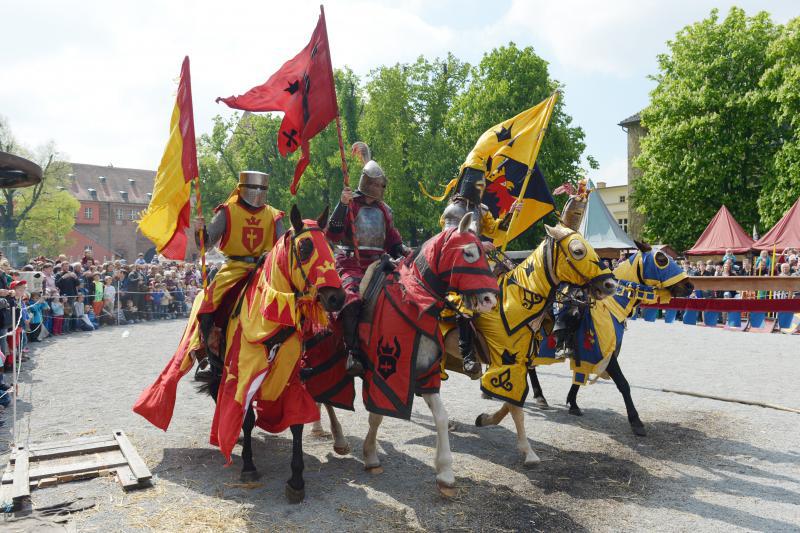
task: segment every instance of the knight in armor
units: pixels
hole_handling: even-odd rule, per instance
[[[487,206],[482,203],[482,199],[486,186],[485,174],[482,170],[470,167],[465,167],[440,219],[440,225],[445,229],[457,226],[466,213],[473,213],[473,231],[483,240],[484,248],[488,251],[494,248],[492,241],[503,235],[508,229],[514,212],[521,210],[523,204],[515,201],[510,210],[500,219],[495,218]],[[462,357],[464,370],[466,374],[473,376],[480,374],[480,364],[476,361],[474,353],[474,333],[471,321],[471,314],[468,310],[460,308],[457,320],[459,332],[459,349]]]
[[[577,302],[585,299],[579,287],[566,286],[562,293],[564,302],[555,316],[553,331],[556,342],[555,358],[571,358],[576,356],[576,334],[582,318],[584,310]],[[556,192],[562,189],[571,194],[561,214],[560,220],[563,225],[577,232],[586,209],[589,191],[585,187],[585,182],[580,181],[577,191],[567,188],[558,188]]]
[[[330,218],[326,232],[329,240],[340,245],[335,257],[337,270],[342,280],[342,285],[346,293],[345,305],[340,313],[343,330],[344,342],[348,353],[346,367],[350,375],[363,375],[364,369],[362,358],[359,348],[358,325],[361,308],[360,283],[368,266],[386,253],[396,259],[405,255],[402,237],[393,224],[392,210],[383,200],[388,179],[379,164],[372,159],[368,146],[361,141],[353,144],[352,150],[364,163],[357,190],[353,192],[348,186],[343,189],[340,200]]]
[[[246,281],[246,277],[256,266],[261,255],[270,251],[284,231],[282,220],[283,212],[266,203],[269,180],[269,174],[255,171],[242,171],[239,175],[239,183],[228,199],[216,208],[211,222],[207,225],[201,216],[196,220],[197,230],[195,237],[198,247],[202,231],[205,247],[210,248],[216,245],[226,257],[226,262],[219,269],[204,291],[197,297],[202,299],[197,315],[200,326],[200,334],[208,356],[219,357],[208,344],[215,326],[224,327],[228,312],[216,312],[233,301],[225,296],[229,294],[237,294],[239,289]]]

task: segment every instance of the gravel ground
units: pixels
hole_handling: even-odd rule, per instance
[[[336,456],[328,439],[305,437],[306,501],[294,507],[286,503],[283,486],[289,475],[291,435],[254,434],[254,454],[262,476],[259,486],[237,487],[241,463],[237,455],[231,468],[223,468],[223,457],[206,442],[213,410],[210,398],[197,394],[189,377],[180,385],[174,422],[165,434],[130,411],[138,394],[159,373],[180,337],[182,322],[170,321],[104,329],[92,334],[76,334],[37,345],[25,369],[20,394],[21,442],[43,442],[124,429],[154,474],[154,487],[126,494],[108,477],[33,491],[34,507],[83,496],[97,498],[97,508],[76,515],[72,526],[85,531],[190,531],[241,530],[380,531],[384,530],[571,531],[641,530],[656,531],[718,530],[800,531],[800,414],[664,393],[664,387],[800,407],[796,368],[800,362],[800,336],[750,334],[676,324],[632,322],[620,357],[649,436],[638,439],[629,430],[622,401],[613,384],[602,382],[584,389],[578,398],[586,416],[571,417],[562,405],[570,383],[567,366],[543,368],[539,375],[553,410],[525,409],[528,434],[543,463],[526,470],[514,446],[513,425],[509,416],[499,427],[474,428],[475,415],[499,407],[497,402],[481,399],[476,383],[455,375],[443,386],[443,399],[451,417],[459,424],[450,437],[459,492],[452,501],[437,495],[432,464],[435,442],[432,420],[424,402],[416,401],[411,422],[387,419],[378,438],[385,473],[371,476],[364,471],[360,453],[368,421],[363,407],[340,416],[354,455]],[[9,441],[10,409],[0,433],[3,449]]]

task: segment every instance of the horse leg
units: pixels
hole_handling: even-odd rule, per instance
[[[577,394],[580,389],[579,385],[573,383],[569,391],[566,402],[569,408],[569,414],[579,416],[583,415],[582,411],[577,403]]]
[[[325,406],[330,422],[331,428],[331,432],[333,436],[334,442],[333,448],[335,453],[339,455],[348,455],[351,451],[349,444],[344,436],[342,427],[335,413],[335,410],[332,406],[325,404]]]
[[[543,391],[541,387],[535,367],[530,367],[528,370],[528,374],[532,388],[534,396],[534,403],[537,407],[541,408],[545,408],[550,407],[544,396]]]
[[[498,425],[505,417],[509,412],[509,404],[503,403],[500,409],[496,412],[491,414],[489,413],[485,413],[481,414],[476,418],[475,425],[479,427],[491,425]]]
[[[321,415],[320,418],[312,423],[312,427],[310,433],[313,437],[320,438],[325,438],[330,435],[325,431],[321,421]],[[320,410],[320,403],[318,402],[316,403],[318,411]]]
[[[524,465],[527,467],[533,466],[539,463],[540,459],[531,447],[526,434],[524,420],[524,413],[521,407],[511,404],[507,404],[517,432],[517,450],[524,455]]]
[[[365,470],[372,474],[381,474],[383,471],[377,452],[377,435],[378,429],[384,416],[373,413],[369,413],[369,429],[363,444],[363,453],[365,466]]]
[[[437,486],[441,494],[446,497],[452,497],[456,494],[454,474],[452,470],[452,456],[450,448],[448,428],[448,415],[438,392],[430,394],[423,394],[423,398],[431,411],[437,431],[435,465],[437,474],[436,476]]]
[[[285,492],[289,503],[294,504],[302,502],[305,496],[303,473],[304,467],[302,443],[303,424],[290,425],[292,436],[292,453],[291,466],[292,476],[287,482]]]
[[[638,436],[646,436],[646,432],[643,424],[640,419],[637,411],[634,405],[631,394],[630,387],[620,367],[616,357],[612,357],[606,370],[616,385],[623,397],[628,415],[628,420],[631,426],[633,433]]]
[[[252,431],[255,425],[255,416],[252,404],[246,412],[243,423],[243,428],[242,453],[243,467],[239,478],[243,482],[251,482],[257,480],[260,476],[253,461],[252,446]]]

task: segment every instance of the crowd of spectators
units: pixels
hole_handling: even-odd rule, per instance
[[[64,255],[51,259],[39,257],[17,270],[0,254],[0,361],[8,372],[12,366],[12,357],[7,357],[14,345],[18,346],[22,362],[29,358],[29,343],[38,342],[48,336],[59,336],[79,332],[89,332],[107,326],[186,317],[196,295],[202,288],[201,274],[198,265],[177,261],[159,261],[157,257],[148,263],[141,253],[132,264],[122,260],[97,262],[88,250],[80,261],[71,262]],[[0,407],[5,407],[10,401],[9,384],[3,383],[3,376],[0,371]],[[27,280],[36,277],[36,282]]]

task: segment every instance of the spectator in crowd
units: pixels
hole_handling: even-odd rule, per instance
[[[67,298],[55,298],[51,304],[50,302],[50,307],[53,319],[52,324],[53,324],[51,332],[55,337],[62,334],[64,322],[64,306]]]
[[[722,260],[723,264],[729,260],[733,263],[737,262],[736,261],[736,258],[731,249],[726,249],[725,255],[723,256]]]
[[[46,263],[42,268],[42,278],[43,295],[45,299],[49,301],[58,296],[59,291],[57,287],[53,270],[53,263]]]
[[[31,342],[38,342],[45,337],[43,321],[43,314],[45,309],[50,309],[42,293],[32,292],[26,308],[27,312],[31,315],[27,330],[28,338]]]
[[[768,253],[766,250],[762,250],[757,258],[755,263],[754,268],[755,275],[765,276],[771,275],[771,261]]]
[[[76,330],[85,331],[91,331],[95,329],[94,325],[87,314],[87,309],[91,311],[91,307],[87,308],[84,302],[84,294],[80,294],[76,297],[76,301],[73,306],[75,320],[76,322]]]
[[[104,305],[104,283],[100,279],[100,274],[95,272],[92,276],[92,290],[93,294],[92,309],[96,317],[98,317],[102,314],[102,310]]]

